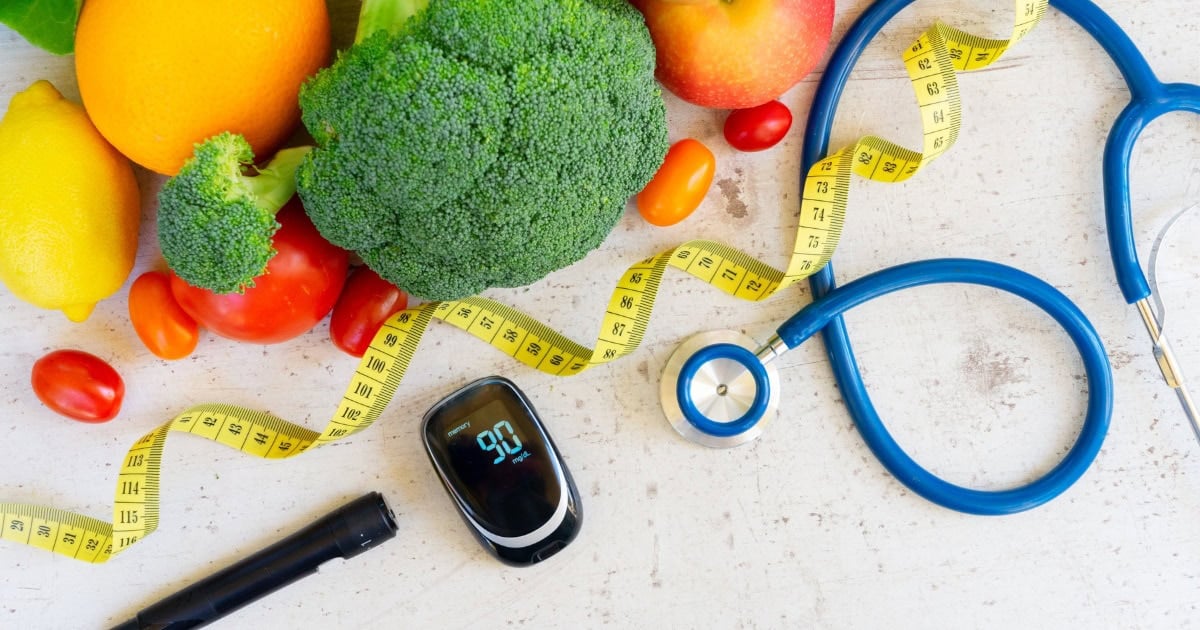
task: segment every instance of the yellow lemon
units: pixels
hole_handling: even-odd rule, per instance
[[[119,290],[132,268],[137,245],[140,210],[138,187],[130,162],[103,139],[80,106],[65,99],[49,82],[42,80],[14,96],[0,125],[0,281],[16,296],[39,307],[63,311],[71,321],[82,321],[89,316],[97,302]]]

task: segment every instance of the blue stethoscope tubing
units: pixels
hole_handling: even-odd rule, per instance
[[[1111,376],[1101,342],[1085,319],[1073,306],[1068,320],[1056,316],[1082,353],[1089,381],[1088,412],[1081,433],[1063,461],[1043,477],[1023,487],[997,492],[972,490],[947,483],[917,465],[886,431],[865,389],[840,311],[827,318],[821,331],[836,379],[852,416],[868,446],[891,474],[922,496],[952,509],[979,514],[1004,514],[1032,508],[1058,495],[1082,475],[1100,448],[1111,414]],[[1107,230],[1113,263],[1122,293],[1130,304],[1149,297],[1150,289],[1137,258],[1130,205],[1128,167],[1134,144],[1143,129],[1156,118],[1171,111],[1200,112],[1200,87],[1184,84],[1165,84],[1159,81],[1133,43],[1108,15],[1089,0],[1052,0],[1050,4],[1084,27],[1109,54],[1126,80],[1132,95],[1130,104],[1118,116],[1106,144],[1103,167]],[[802,173],[826,155],[838,102],[857,59],[885,24],[914,0],[881,0],[866,9],[833,52],[813,100],[804,137],[802,161]],[[810,278],[815,305],[838,299],[838,294],[856,283],[837,289],[832,266],[826,266]]]
[[[1083,475],[1098,453],[1108,429],[1112,408],[1112,376],[1102,341],[1085,316],[1061,292],[1032,276],[1000,264],[966,260],[934,260],[907,264],[884,270],[837,288],[831,263],[810,278],[814,302],[791,319],[781,330],[785,343],[797,342],[820,329],[842,395],[864,441],[889,472],[916,493],[944,507],[968,513],[986,515],[1009,514],[1037,507],[1062,493]],[[1040,478],[1020,487],[997,491],[973,490],[944,481],[918,465],[897,443],[885,428],[866,390],[840,313],[880,293],[935,282],[964,282],[994,287],[1019,295],[1043,308],[1064,328],[1081,354],[1088,380],[1088,402],[1084,422],[1077,439],[1061,462]],[[1129,38],[1100,8],[1087,0],[1051,0],[1051,4],[1085,28],[1113,58],[1130,87],[1133,99],[1117,119],[1103,155],[1107,225],[1113,261],[1122,292],[1131,304],[1148,296],[1151,290],[1140,268],[1134,242],[1128,183],[1128,164],[1136,138],[1149,122],[1168,112],[1182,110],[1200,112],[1200,90],[1196,86],[1160,83]],[[881,0],[866,9],[833,52],[815,93],[805,132],[802,157],[802,174],[826,155],[838,102],[859,56],[887,22],[914,0]]]
[[[1083,475],[1096,456],[1107,433],[1112,409],[1112,377],[1108,357],[1099,335],[1079,308],[1065,294],[1033,275],[999,263],[965,258],[942,258],[905,263],[874,272],[829,291],[797,312],[777,329],[775,338],[757,353],[730,343],[712,344],[689,356],[682,365],[674,393],[682,415],[693,428],[710,437],[729,439],[753,429],[763,417],[772,393],[764,357],[799,346],[818,332],[823,332],[842,396],[862,437],[877,458],[894,477],[919,495],[939,505],[962,512],[984,515],[1010,514],[1034,508],[1061,494]],[[866,302],[897,291],[927,284],[962,283],[990,287],[1021,297],[1048,313],[1067,333],[1082,358],[1088,383],[1088,399],[1083,424],[1073,445],[1059,463],[1040,478],[1017,488],[995,491],[971,489],[942,480],[914,461],[892,437],[870,400],[848,340],[842,314]],[[753,398],[742,416],[729,422],[713,422],[697,407],[692,382],[701,365],[716,359],[738,362],[754,380]]]
[[[1090,380],[1087,418],[1078,439],[1064,460],[1046,476],[1024,487],[997,493],[979,492],[947,484],[922,469],[905,454],[885,430],[863,384],[842,317],[830,317],[822,332],[835,376],[850,412],[866,442],[888,471],[919,494],[952,509],[981,514],[1000,514],[1031,508],[1057,495],[1071,485],[1091,462],[1101,445],[1111,411],[1111,375],[1094,354],[1101,346],[1097,338],[1093,350],[1082,351]],[[1175,111],[1200,112],[1200,87],[1159,81],[1132,41],[1108,15],[1089,0],[1051,0],[1050,4],[1083,27],[1111,57],[1130,88],[1131,100],[1115,121],[1104,150],[1103,173],[1107,231],[1114,268],[1121,291],[1128,303],[1143,303],[1152,292],[1139,264],[1134,238],[1129,188],[1129,164],[1134,144],[1144,128],[1161,115]],[[833,52],[815,94],[805,132],[802,157],[802,173],[826,155],[838,102],[857,59],[884,25],[915,0],[881,0],[866,9]],[[827,265],[810,279],[814,301],[833,298],[837,293],[832,265]],[[1079,346],[1078,333],[1060,320]]]
[[[1061,494],[1083,475],[1096,456],[1108,431],[1112,408],[1112,377],[1108,357],[1099,335],[1079,308],[1057,289],[1034,276],[999,263],[970,259],[933,259],[897,265],[865,276],[835,289],[830,272],[822,294],[777,329],[777,334],[790,349],[816,333],[821,331],[842,396],[863,439],[880,462],[898,480],[924,498],[950,509],[978,515],[1010,514],[1034,508]],[[862,303],[894,291],[938,283],[965,283],[992,287],[1022,297],[1047,312],[1068,334],[1081,356],[1088,381],[1088,402],[1080,433],[1064,458],[1046,474],[1024,486],[998,491],[977,490],[950,483],[929,472],[910,457],[889,433],[869,397],[850,344],[842,314]]]

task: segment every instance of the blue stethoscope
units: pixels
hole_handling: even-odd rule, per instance
[[[844,400],[862,437],[888,471],[916,493],[949,509],[984,515],[1007,514],[1034,508],[1062,493],[1082,475],[1098,453],[1110,421],[1112,406],[1112,373],[1102,341],[1084,314],[1061,292],[1034,276],[998,263],[968,259],[933,259],[890,267],[837,287],[830,264],[810,278],[814,301],[782,324],[769,342],[759,347],[749,338],[729,330],[700,334],[681,345],[664,368],[661,396],[666,416],[684,437],[712,447],[736,446],[757,437],[779,402],[778,376],[773,360],[821,331]],[[1028,300],[1048,313],[1066,331],[1082,357],[1088,382],[1088,403],[1080,434],[1062,461],[1042,477],[1026,485],[1001,491],[981,491],[946,482],[916,463],[892,438],[871,402],[852,351],[842,314],[861,303],[901,289],[940,283],[968,283],[996,288]],[[1135,247],[1128,184],[1128,167],[1134,144],[1143,129],[1156,118],[1171,111],[1200,112],[1200,85],[1161,83],[1125,33],[1100,8],[1088,0],[1051,0],[1051,4],[1087,30],[1110,55],[1128,82],[1132,101],[1116,119],[1104,155],[1105,202],[1109,243],[1119,285],[1128,302],[1136,305],[1154,344],[1154,352],[1166,380],[1177,392],[1199,439],[1196,411],[1161,331],[1160,320],[1150,303],[1151,289],[1141,269]],[[804,136],[802,174],[826,155],[837,104],[857,59],[884,25],[914,0],[881,0],[866,9],[833,52],[814,98]]]

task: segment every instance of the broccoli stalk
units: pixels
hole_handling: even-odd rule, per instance
[[[377,31],[384,30],[391,34],[395,34],[408,19],[422,10],[428,5],[429,0],[364,0],[361,7],[356,34],[355,43],[360,42]]]
[[[159,204],[157,223],[159,242],[165,259],[172,270],[189,284],[219,293],[241,292],[254,285],[254,279],[265,271],[267,263],[276,254],[271,241],[279,225],[274,216],[296,192],[295,172],[311,149],[307,146],[281,150],[262,168],[255,168],[252,148],[242,136],[224,132],[197,145],[193,155],[175,176],[165,183],[158,196]]]

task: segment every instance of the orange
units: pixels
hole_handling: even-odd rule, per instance
[[[325,0],[88,0],[80,13],[75,46],[77,80],[84,105],[95,126],[112,145],[137,164],[163,174],[174,175],[192,153],[194,144],[223,131],[244,134],[257,156],[270,156],[288,137],[299,122],[298,90],[303,81],[328,62],[330,53],[330,26]]]

